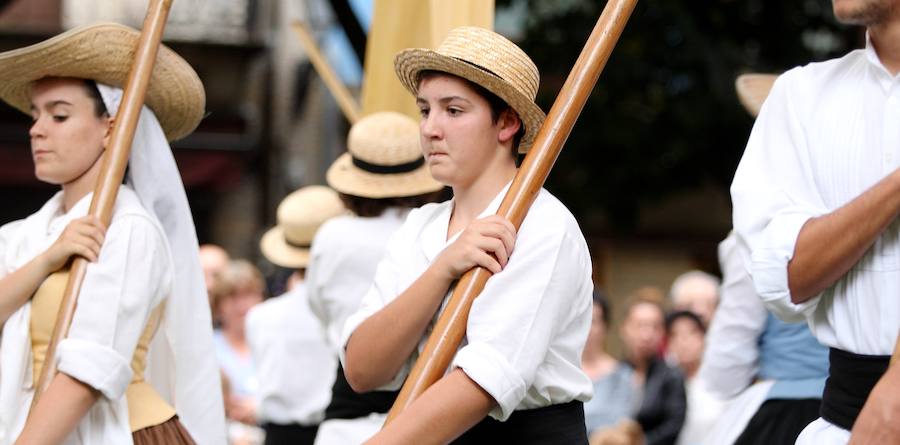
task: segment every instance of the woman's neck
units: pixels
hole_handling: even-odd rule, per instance
[[[231,347],[240,352],[248,350],[245,334],[242,326],[223,326],[222,332],[226,340]]]
[[[596,380],[610,373],[614,369],[617,362],[613,357],[600,348],[594,348],[583,351],[582,359],[582,368],[591,380]]]
[[[77,178],[69,182],[62,185],[63,199],[63,209],[65,214],[71,210],[80,200],[93,191],[96,186],[99,177],[102,155],[90,168]]]

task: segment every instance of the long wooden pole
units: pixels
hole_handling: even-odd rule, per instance
[[[302,22],[297,21],[292,23],[292,27],[296,33],[313,66],[335,99],[343,113],[351,125],[357,122],[361,115],[360,107],[349,91],[339,78],[331,66],[322,54],[308,29]]]
[[[518,228],[543,185],[573,126],[610,55],[635,5],[638,0],[611,0],[607,4],[585,46],[568,77],[496,214],[503,216]],[[491,274],[487,269],[476,267],[461,277],[446,307],[436,323],[420,357],[413,368],[388,416],[387,423],[394,419],[431,385],[444,375],[465,334],[468,314],[474,300],[480,294]]]
[[[135,54],[135,60],[129,73],[123,96],[110,137],[110,144],[105,151],[100,172],[92,199],[89,214],[97,217],[108,227],[117,195],[129,158],[134,134],[156,59],[167,17],[173,0],[153,0],[149,6]],[[56,352],[58,345],[67,335],[72,322],[77,305],[77,301],[86,272],[88,261],[81,257],[76,257],[71,267],[66,288],[49,345],[41,374],[32,403],[33,408],[42,394],[57,373]]]

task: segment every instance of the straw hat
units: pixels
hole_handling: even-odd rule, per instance
[[[140,34],[134,29],[114,23],[102,23],[75,28],[34,45],[0,53],[0,98],[24,113],[30,113],[31,88],[34,81],[47,77],[68,77],[88,79],[112,86],[123,88],[134,59],[134,54]],[[167,47],[161,45],[146,95],[145,103],[153,110],[168,140],[176,140],[189,134],[196,128],[204,114],[205,104],[205,94],[202,83],[196,73],[186,61]]]
[[[327,172],[326,179],[329,185],[341,193],[372,199],[414,196],[439,190],[444,186],[432,178],[429,170],[425,163],[419,141],[419,125],[408,116],[395,112],[378,112],[364,117],[351,127],[348,137],[348,151],[335,160]]]
[[[343,214],[346,210],[336,192],[325,186],[314,185],[302,188],[290,194],[282,200],[277,209],[277,225],[265,233],[260,242],[260,247],[263,254],[270,262],[283,267],[297,269],[306,267],[309,261],[309,248],[315,234],[321,225],[330,218]]]
[[[745,108],[753,117],[757,116],[774,83],[778,76],[777,74],[765,74],[751,73],[738,76],[735,82],[738,97],[741,103]]]
[[[501,98],[517,112],[525,128],[525,134],[519,145],[519,152],[524,153],[530,148],[545,116],[535,102],[539,81],[538,69],[526,53],[513,43],[493,31],[476,27],[459,27],[452,30],[437,50],[421,49],[406,49],[397,54],[394,61],[395,71],[401,82],[411,93],[417,94],[419,73],[426,70],[445,72],[461,77],[481,86]]]

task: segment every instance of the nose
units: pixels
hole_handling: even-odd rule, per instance
[[[43,122],[41,118],[36,118],[33,123],[29,130],[29,135],[32,139],[45,136],[45,132],[43,126]]]
[[[427,139],[440,139],[440,132],[439,127],[437,121],[437,117],[435,112],[431,112],[426,115],[422,117],[420,124],[420,130],[423,136]]]

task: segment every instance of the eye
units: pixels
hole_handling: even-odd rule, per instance
[[[455,107],[448,107],[447,109],[447,113],[452,116],[456,116],[462,113],[463,111],[462,109]]]
[[[420,107],[419,111],[420,115],[420,116],[424,118],[428,116],[430,109],[426,107]]]
[[[68,116],[62,115],[55,115],[54,114],[53,119],[55,122],[63,122],[67,120],[68,118]]]

